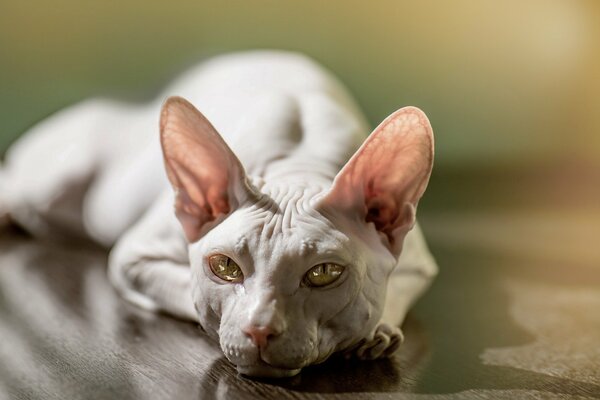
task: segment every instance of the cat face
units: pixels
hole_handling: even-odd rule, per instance
[[[334,352],[345,348],[368,336],[379,320],[384,301],[387,277],[395,264],[395,257],[381,245],[372,245],[379,242],[377,233],[373,226],[364,230],[352,229],[348,220],[345,229],[315,209],[318,199],[326,193],[323,187],[290,187],[286,185],[265,186],[261,200],[240,207],[189,249],[194,280],[193,296],[202,326],[219,341],[226,357],[244,374],[255,376],[287,376],[296,374],[304,366],[323,361]],[[210,266],[211,256],[228,256],[243,273],[232,282],[218,276]],[[332,282],[314,279],[315,285],[306,277],[320,267],[325,275],[334,265],[344,268],[339,275],[335,274]]]
[[[189,241],[193,299],[202,327],[219,342],[226,357],[244,374],[254,376],[292,376],[308,365],[324,361],[333,353],[347,348],[372,334],[380,319],[384,304],[388,277],[396,264],[406,234],[414,224],[416,205],[426,186],[432,163],[432,138],[429,123],[422,113],[414,108],[402,109],[382,123],[331,183],[312,179],[297,180],[293,183],[282,180],[257,185],[250,183],[241,164],[212,126],[192,105],[179,98],[171,98],[165,104],[161,118],[161,138],[168,177],[176,192],[175,211]]]

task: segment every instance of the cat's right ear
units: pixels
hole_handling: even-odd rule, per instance
[[[349,216],[357,216],[366,223],[372,223],[390,250],[397,258],[400,254],[405,236],[414,225],[417,205],[427,186],[432,169],[434,156],[434,141],[432,128],[425,114],[416,107],[404,107],[386,118],[373,132],[337,175],[329,192],[320,201],[318,209],[334,209]]]
[[[247,200],[255,195],[256,191],[249,182],[241,163],[213,126],[192,104],[180,97],[169,97],[163,105],[160,120],[160,136],[167,176],[175,192],[175,213],[183,227],[187,239],[190,243],[199,240],[206,232],[206,226],[221,216],[229,214]]]

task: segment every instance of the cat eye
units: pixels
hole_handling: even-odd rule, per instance
[[[215,276],[227,282],[241,282],[243,279],[243,273],[241,269],[237,264],[237,263],[230,258],[224,255],[220,254],[216,254],[209,257],[208,261],[211,269]]]
[[[323,287],[331,284],[339,279],[344,270],[344,267],[337,264],[331,263],[323,263],[315,266],[308,271],[305,275],[303,281],[305,285],[312,287]]]

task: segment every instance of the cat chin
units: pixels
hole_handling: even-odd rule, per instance
[[[282,378],[291,377],[296,375],[301,372],[301,368],[295,369],[288,369],[276,367],[270,365],[262,362],[256,364],[243,366],[237,366],[237,371],[242,375],[257,378]]]

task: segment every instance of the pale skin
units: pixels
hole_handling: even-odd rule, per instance
[[[64,111],[39,124],[13,146],[0,173],[0,212],[36,235],[56,235],[60,232],[86,236],[112,248],[109,263],[109,279],[124,298],[146,309],[161,311],[198,322],[209,335],[219,341],[225,356],[245,375],[279,377],[296,375],[305,366],[323,361],[337,351],[364,359],[386,357],[397,350],[402,340],[400,326],[409,308],[427,287],[438,270],[415,220],[416,207],[427,185],[433,162],[433,138],[430,124],[422,111],[410,106],[393,113],[365,140],[370,130],[352,99],[336,80],[308,58],[289,53],[264,51],[219,57],[194,69],[170,86],[158,100],[142,107],[91,100]]]

